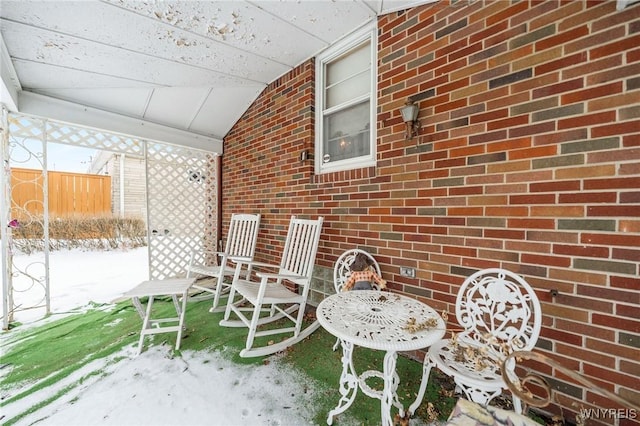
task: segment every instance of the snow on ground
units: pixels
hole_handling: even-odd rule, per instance
[[[170,358],[170,346],[152,346],[136,358],[137,343],[112,357],[125,356],[124,360],[117,362],[107,359],[95,362],[91,366],[95,371],[104,370],[107,374],[86,378],[87,371],[77,374],[85,377],[80,385],[55,402],[23,418],[17,425],[119,425],[302,425],[311,423],[314,392],[294,374],[280,369],[277,362],[259,366],[236,365],[215,353],[183,351],[182,357]],[[95,251],[66,250],[51,252],[50,260],[51,302],[53,317],[75,308],[86,305],[89,301],[108,303],[121,297],[123,293],[148,277],[147,249],[141,248],[124,251]],[[2,407],[2,415],[9,419],[29,408],[33,404],[51,397],[67,383],[60,383],[55,387],[51,387],[31,396]],[[37,325],[44,312],[43,308],[16,313],[15,321]],[[34,263],[38,256],[16,255],[16,264],[24,267]],[[27,291],[16,298],[25,303],[36,301],[43,296],[36,289],[31,301]],[[76,381],[81,377],[70,377],[69,383]],[[29,267],[34,272],[40,266]]]
[[[62,426],[115,425],[121,426],[164,425],[300,425],[311,424],[313,401],[314,393],[289,372],[282,371],[276,363],[257,366],[236,365],[214,353],[197,353],[185,350],[179,358],[170,358],[169,346],[152,346],[136,358],[133,346],[126,351],[127,360],[113,364],[107,361],[94,363],[90,368],[107,372],[99,377],[85,379],[80,386],[67,393],[64,397],[19,421],[16,425],[58,425]],[[27,408],[30,401],[19,402],[3,407],[3,413],[9,418]],[[39,400],[46,398],[52,389],[38,395]],[[78,380],[78,376],[67,381]]]
[[[52,251],[49,256],[50,274],[51,310],[52,314],[59,314],[84,305],[91,301],[98,303],[109,303],[120,297],[125,292],[148,278],[148,253],[146,247],[125,250],[103,251],[90,251],[78,249]],[[14,294],[15,304],[26,306],[44,305],[44,289],[21,274],[14,278],[13,286],[17,290]],[[14,267],[38,278],[44,277],[44,254],[40,252],[29,255],[17,253],[14,258]],[[14,321],[26,323],[42,318],[45,313],[44,307],[15,312]]]

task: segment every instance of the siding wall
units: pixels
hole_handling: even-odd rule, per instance
[[[617,12],[613,1],[458,2],[451,6],[440,2],[379,18],[378,69],[377,167],[317,176],[311,161],[299,162],[299,153],[304,149],[314,152],[314,62],[308,61],[270,85],[225,138],[222,179],[223,224],[227,225],[232,212],[260,212],[264,216],[257,249],[259,259],[277,262],[290,215],[326,216],[317,265],[328,276],[332,263],[345,248],[362,247],[375,255],[392,290],[423,298],[438,309],[454,312],[455,295],[463,279],[478,268],[503,267],[521,274],[537,291],[545,314],[538,349],[622,396],[640,403],[640,4]],[[558,390],[558,404],[548,409],[571,418],[579,408],[610,408],[616,405],[556,375],[546,366],[537,366]],[[399,110],[409,95],[420,103],[421,136],[406,142]],[[416,267],[416,279],[400,277],[399,266]]]
[[[139,218],[146,219],[146,182],[145,175],[146,171],[144,158],[125,155],[124,166],[124,217]],[[122,210],[121,181],[122,176],[121,171],[121,154],[109,153],[108,158],[104,162],[100,169],[100,173],[105,173],[111,176],[112,180],[111,198],[112,212],[115,215],[120,216]]]

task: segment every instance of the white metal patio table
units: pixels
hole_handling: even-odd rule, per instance
[[[316,315],[319,323],[331,334],[339,338],[343,349],[342,370],[339,389],[341,396],[337,406],[328,415],[327,424],[331,425],[335,416],[345,411],[353,403],[359,387],[365,395],[381,400],[381,416],[383,426],[392,425],[391,406],[398,408],[400,417],[405,416],[405,411],[397,396],[399,378],[396,369],[397,352],[418,350],[429,346],[444,336],[446,326],[440,315],[431,307],[417,300],[395,293],[370,290],[359,290],[337,293],[326,298],[317,306]],[[385,352],[383,367],[383,372],[370,370],[357,375],[354,367],[352,357],[354,345]],[[384,387],[382,392],[372,389],[365,381],[372,377],[383,378]],[[425,392],[421,385],[416,401],[410,406],[410,410],[417,408]],[[410,325],[431,324],[427,327],[410,327]]]
[[[152,280],[142,282],[132,289],[126,292],[123,296],[132,298],[132,302],[143,321],[139,341],[138,354],[142,352],[144,338],[146,335],[171,332],[177,332],[176,346],[176,350],[179,350],[184,325],[184,321],[188,291],[191,286],[195,282],[195,278],[178,278],[174,279]],[[177,317],[157,318],[151,318],[153,301],[155,296],[171,296],[176,312]],[[140,301],[140,297],[149,297],[145,311]],[[182,304],[178,303],[178,296],[182,297]],[[168,323],[174,325],[164,325]]]

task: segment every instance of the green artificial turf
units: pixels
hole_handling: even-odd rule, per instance
[[[41,326],[25,328],[15,327],[3,336],[3,353],[0,362],[1,368],[0,386],[1,398],[0,407],[58,382],[63,383],[53,400],[91,376],[105,373],[87,368],[98,359],[104,362],[123,362],[113,356],[127,346],[137,344],[142,321],[129,300],[113,305],[99,306],[57,319],[52,319]],[[309,337],[277,356],[278,361],[286,364],[299,373],[309,385],[318,391],[316,417],[312,420],[314,424],[326,424],[327,413],[335,407],[340,397],[338,386],[341,370],[342,350],[332,351],[336,339],[321,328]],[[239,353],[244,346],[247,332],[244,328],[219,327],[218,323],[222,317],[222,313],[209,314],[210,301],[188,302],[185,322],[186,326],[180,350],[216,351],[238,364],[259,364],[270,362],[268,357],[240,358]],[[400,378],[398,395],[405,408],[415,399],[422,373],[422,364],[399,355],[397,363],[397,371]],[[359,391],[353,405],[333,421],[349,420],[361,425],[380,425],[380,401],[366,396]],[[431,421],[426,409],[428,401],[432,401],[442,421],[446,419],[455,403],[455,397],[444,396],[440,390],[442,383],[436,370],[432,370],[432,375],[423,403],[415,415],[426,423]],[[381,370],[384,353],[356,347],[353,357],[357,372],[372,369]],[[175,345],[175,332],[145,338],[145,347],[166,343]],[[154,302],[154,316],[159,316],[176,314],[170,299]],[[37,406],[13,419],[1,419],[4,425],[11,425],[30,412],[52,401],[41,401]],[[378,389],[382,389],[382,380],[372,379],[368,385]],[[180,351],[174,351],[176,356],[180,356]],[[14,389],[23,389],[15,394]]]

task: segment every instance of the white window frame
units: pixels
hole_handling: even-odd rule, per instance
[[[316,57],[316,66],[315,133],[315,173],[320,174],[375,166],[377,157],[376,146],[376,123],[377,97],[376,93],[377,81],[377,22],[375,21],[359,29],[339,42],[328,48]],[[343,105],[323,111],[324,101],[325,75],[326,65],[336,59],[361,45],[366,41],[370,41],[371,67],[371,85],[369,94],[370,112],[370,122],[369,131],[370,149],[368,155],[333,162],[323,163],[324,114],[337,111],[358,102],[362,102],[365,98],[361,97],[353,100],[347,105]]]

